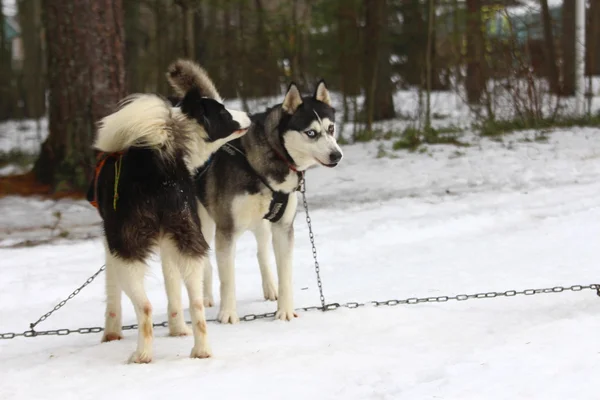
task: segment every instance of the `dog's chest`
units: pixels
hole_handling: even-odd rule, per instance
[[[245,194],[236,196],[232,203],[232,210],[234,224],[238,230],[246,230],[262,220],[269,211],[272,198],[272,192],[263,191],[255,194]]]

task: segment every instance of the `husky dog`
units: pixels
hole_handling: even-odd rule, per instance
[[[202,234],[193,179],[194,172],[222,145],[245,134],[251,122],[246,113],[226,109],[212,82],[201,67],[188,61],[179,60],[170,66],[167,77],[181,89],[181,108],[173,108],[167,100],[152,94],[140,94],[129,96],[122,101],[117,110],[100,121],[94,147],[101,152],[94,179],[87,198],[97,207],[103,221],[106,262],[106,291],[107,299],[103,342],[122,339],[121,293],[125,292],[133,304],[137,316],[138,330],[137,349],[130,358],[130,362],[147,363],[151,361],[153,336],[152,309],[144,288],[144,276],[147,269],[146,262],[153,251],[159,248],[169,301],[169,328],[171,336],[189,335],[181,308],[181,279],[183,278],[188,293],[194,341],[191,357],[198,358],[210,357],[211,353],[208,341],[203,299],[203,270],[207,257],[208,244]]]
[[[293,223],[297,206],[296,191],[299,187],[305,170],[318,164],[334,168],[342,158],[342,152],[336,141],[335,114],[325,82],[321,80],[312,96],[302,97],[295,84],[291,83],[282,103],[252,117],[252,125],[245,136],[229,143],[216,152],[196,176],[197,194],[201,204],[199,209],[203,235],[210,245],[215,238],[215,250],[220,281],[220,310],[217,319],[222,323],[237,323],[234,265],[236,241],[243,232],[250,230],[254,233],[257,243],[257,256],[261,274],[264,298],[268,300],[279,300],[275,318],[290,321],[297,316],[294,310],[292,280],[292,262],[294,239]],[[208,260],[204,277],[204,305],[211,307],[214,302],[212,294],[212,269]],[[278,279],[278,287],[274,282],[268,255],[271,238],[276,260]]]

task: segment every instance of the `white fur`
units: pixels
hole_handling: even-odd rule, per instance
[[[293,221],[296,213],[297,199],[295,192],[291,193],[286,210],[280,221],[273,224],[261,218],[268,212],[272,194],[267,189],[262,193],[251,195],[240,195],[233,199],[231,211],[235,225],[233,235],[229,237],[216,230],[215,247],[219,275],[221,300],[220,310],[217,319],[222,323],[239,323],[236,304],[235,275],[235,251],[237,238],[245,231],[250,230],[254,233],[257,244],[257,254],[263,285],[263,294],[266,300],[278,300],[277,319],[290,320],[296,316],[293,305],[292,270],[293,246]],[[274,283],[273,275],[270,265],[268,252],[270,238],[274,249],[277,267],[278,285]],[[205,292],[211,284],[210,280],[205,280]],[[205,209],[200,214],[202,218],[208,214]],[[207,243],[211,244],[206,234]],[[207,264],[206,268],[212,268]],[[203,224],[206,219],[202,219]]]
[[[321,134],[317,140],[311,139],[302,132],[292,131],[285,132],[283,136],[286,149],[296,164],[299,170],[305,170],[318,163],[325,164],[329,164],[329,157],[332,152],[337,151],[343,154],[334,136],[327,133],[328,127],[334,123],[327,118],[324,118],[320,121],[316,120],[306,129],[313,129]]]
[[[326,87],[325,83],[324,82],[320,82],[316,90],[315,97],[318,100],[330,106],[331,106],[331,100],[329,92]]]
[[[240,124],[241,129],[247,129],[251,126],[251,121],[247,113],[240,111],[230,109],[226,108],[227,111],[231,114],[234,121],[238,122],[239,126]]]
[[[171,139],[171,133],[168,128],[168,120],[171,116],[171,110],[165,101],[154,95],[146,94],[128,96],[122,103],[123,105],[119,110],[107,116],[100,121],[97,137],[93,147],[104,152],[115,152],[124,150],[132,146],[149,147],[156,147],[161,146]]]
[[[295,84],[291,84],[282,103],[282,109],[288,113],[293,114],[299,106],[303,103],[301,95]]]
[[[159,242],[161,258],[169,304],[169,330],[171,335],[178,336],[188,335],[190,331],[183,318],[181,299],[181,278],[183,278],[188,294],[194,344],[191,354],[193,358],[210,358],[211,352],[208,342],[203,296],[203,271],[206,261],[206,257],[200,259],[181,254],[174,242],[169,237],[163,236]],[[111,254],[105,240],[106,267],[106,292],[107,298],[105,331],[102,341],[122,339],[121,324],[121,291],[125,292],[133,304],[136,314],[138,326],[138,341],[136,350],[131,356],[129,361],[135,363],[148,363],[152,361],[153,349],[152,307],[146,294],[144,286],[144,276],[148,266],[142,262],[127,262]]]

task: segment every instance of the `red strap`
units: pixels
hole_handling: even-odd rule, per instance
[[[97,196],[98,190],[98,179],[101,172],[108,158],[116,158],[124,154],[123,150],[121,152],[107,153],[103,152],[99,152],[97,156],[97,161],[95,169],[94,178],[94,196],[90,203],[93,207],[98,208]]]
[[[293,164],[289,162],[289,160],[279,153],[277,150],[273,149],[274,152],[277,156],[279,158],[283,161],[287,163],[289,168],[290,169],[295,172],[298,172],[296,168]]]

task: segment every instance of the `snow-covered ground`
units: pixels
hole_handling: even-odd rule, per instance
[[[231,325],[208,324],[214,358],[206,360],[188,359],[192,338],[169,338],[165,328],[156,328],[155,357],[150,365],[129,365],[124,363],[134,348],[136,331],[127,331],[123,341],[100,344],[100,334],[0,340],[0,399],[77,399],[174,398],[179,396],[226,399],[586,399],[597,398],[596,380],[600,372],[600,298],[590,291],[485,300],[303,313],[289,324],[268,319]],[[473,146],[466,148],[435,146],[422,153],[393,152],[388,142],[344,146],[345,159],[336,170],[315,169],[308,172],[308,195],[327,302],[362,301],[600,283],[597,242],[600,230],[600,129],[575,129],[551,133],[547,142],[535,142],[533,132],[507,136],[501,142],[472,138]],[[0,274],[0,332],[21,332],[100,267],[103,263],[97,216],[91,206],[81,201],[54,202],[11,197],[0,199]],[[263,301],[253,239],[248,233],[239,242],[236,262],[238,306],[239,315],[272,311],[276,304]],[[103,319],[103,275],[61,310],[39,325],[39,330],[102,325]],[[304,214],[300,210],[296,222],[294,288],[296,307],[318,305],[319,299]],[[157,323],[166,319],[166,303],[160,267],[154,260],[146,280]],[[124,301],[124,324],[136,322],[128,299]],[[34,247],[13,246],[27,240],[42,240],[63,237]],[[390,156],[378,158],[382,146]],[[214,317],[217,309],[208,309],[208,317]]]

